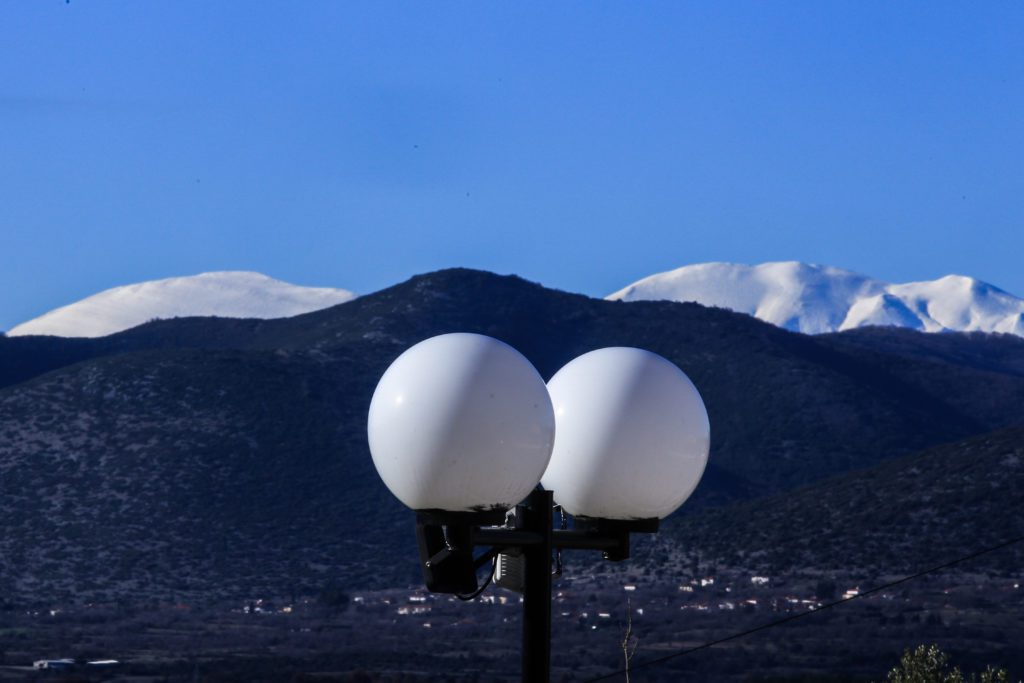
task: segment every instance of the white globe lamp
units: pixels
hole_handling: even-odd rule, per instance
[[[404,504],[416,511],[483,512],[509,509],[524,499],[538,483],[550,459],[555,429],[554,414],[546,386],[533,365],[515,349],[493,338],[468,332],[439,335],[414,345],[399,356],[383,374],[372,397],[368,419],[368,441],[374,465],[387,487]]]
[[[677,366],[657,354],[636,348],[612,347],[589,352],[569,362],[552,377],[547,386],[555,409],[556,433],[552,457],[541,481],[568,513],[576,516],[622,520],[663,519],[676,510],[694,491],[707,464],[710,442],[710,429],[706,409],[696,387]]]

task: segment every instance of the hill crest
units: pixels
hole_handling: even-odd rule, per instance
[[[71,304],[55,309],[11,329],[7,336],[46,335],[64,337],[101,337],[135,327],[154,319],[197,316],[262,319],[287,317],[325,308],[352,300],[356,296],[348,290],[330,288],[297,286],[256,272],[240,271],[222,271],[143,282],[111,288]]]
[[[718,262],[690,265],[644,278],[608,296],[610,300],[636,301],[641,300],[691,301],[741,312],[792,331],[814,334],[848,330],[869,326],[897,326],[925,332],[972,331],[1007,333],[1024,337],[1024,300],[982,281],[960,275],[950,275],[930,281],[893,284],[840,268],[790,261],[750,265]]]

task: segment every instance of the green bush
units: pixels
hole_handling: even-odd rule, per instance
[[[901,658],[900,665],[890,671],[887,679],[888,683],[1007,683],[1009,673],[1003,669],[997,669],[990,666],[978,676],[972,674],[966,678],[958,667],[950,667],[949,656],[935,644],[927,646],[922,644],[913,650],[906,650]]]

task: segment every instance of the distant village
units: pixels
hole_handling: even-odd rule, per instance
[[[166,604],[124,612],[105,605],[68,606],[18,612],[12,630],[64,636],[73,624],[89,624],[81,632],[94,635],[104,630],[96,624],[110,624],[110,633],[130,634],[101,641],[115,644],[107,650],[89,648],[90,658],[46,643],[46,637],[25,638],[22,651],[8,643],[0,667],[0,680],[21,680],[27,671],[73,671],[86,680],[101,680],[113,671],[160,671],[168,667],[201,667],[199,660],[176,664],[171,653],[156,661],[150,655],[156,642],[168,653],[196,651],[199,633],[217,632],[217,650],[263,653],[337,650],[338,656],[365,657],[368,667],[387,665],[373,660],[374,649],[394,648],[430,638],[424,631],[457,629],[459,636],[443,635],[443,642],[517,640],[522,598],[517,593],[493,586],[470,602],[414,587],[334,595],[329,605],[322,597],[291,598],[267,597],[213,606]],[[778,577],[755,574],[702,574],[672,583],[640,576],[576,572],[562,577],[555,582],[552,607],[553,634],[566,662],[578,661],[586,652],[615,650],[627,623],[643,643],[676,642],[682,633],[708,634],[732,631],[831,606],[830,613],[864,629],[866,636],[898,633],[900,624],[941,635],[957,625],[956,618],[995,600],[1008,606],[1024,604],[1019,580],[967,574],[932,577],[917,584],[913,589],[870,592],[873,582],[848,581],[815,575]],[[830,622],[812,615],[802,621],[808,651]]]

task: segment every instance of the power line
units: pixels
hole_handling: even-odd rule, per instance
[[[1004,548],[1024,540],[1024,536],[1020,536],[995,546],[989,547],[959,558],[923,570],[916,573],[876,587],[853,596],[824,604],[816,609],[794,614],[765,624],[712,641],[630,666],[629,672],[655,665],[727,642],[745,637],[761,631],[812,615],[830,608],[868,596],[921,577],[956,565]],[[626,673],[626,669],[622,669],[594,678],[588,679],[583,683],[593,683]]]

